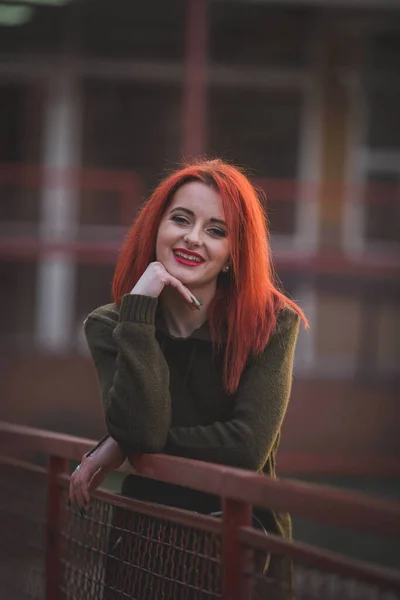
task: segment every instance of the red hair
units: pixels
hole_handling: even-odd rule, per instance
[[[209,318],[212,341],[215,349],[226,343],[223,367],[223,384],[226,391],[232,394],[237,390],[242,372],[249,357],[259,354],[264,348],[276,326],[277,313],[286,304],[299,314],[307,326],[307,321],[301,309],[275,286],[271,261],[266,218],[256,189],[239,169],[219,159],[194,162],[171,174],[159,184],[141,211],[136,221],[129,232],[118,259],[114,275],[112,289],[114,300],[118,306],[124,295],[129,293],[148,266],[154,259],[157,234],[162,216],[177,189],[190,181],[200,181],[215,188],[221,197],[230,243],[230,269],[229,276],[220,275],[216,293],[209,310]]]

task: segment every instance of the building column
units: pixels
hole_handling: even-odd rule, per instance
[[[80,108],[78,80],[65,68],[48,83],[47,109],[46,113],[42,165],[45,177],[42,192],[40,226],[40,238],[43,243],[67,243],[75,240],[77,229],[78,190],[70,171],[77,169],[80,163]],[[75,258],[65,250],[44,252],[38,265],[38,275],[36,303],[36,342],[40,348],[54,352],[67,352],[71,345],[71,335],[74,329],[76,266]]]
[[[183,129],[182,133],[184,158],[189,159],[205,153],[206,139],[207,72],[208,32],[207,10],[208,0],[187,0],[186,38],[183,103]]]
[[[356,49],[353,38],[336,27],[327,27],[324,37],[325,42],[323,63],[321,76],[322,98],[322,138],[321,161],[320,216],[321,245],[322,249],[327,251],[340,249],[342,242],[341,238],[342,226],[347,190],[347,184],[346,180],[349,148],[350,106],[349,89],[344,77],[344,70],[350,67],[353,61]]]

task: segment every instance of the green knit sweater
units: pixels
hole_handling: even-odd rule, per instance
[[[290,395],[294,352],[299,326],[299,316],[287,306],[278,314],[277,327],[264,350],[259,356],[248,361],[235,395],[228,395],[222,388],[222,367],[223,353],[213,355],[208,321],[187,338],[177,338],[170,335],[165,327],[157,299],[138,295],[125,295],[119,310],[114,304],[101,307],[90,314],[85,324],[85,332],[99,381],[107,429],[126,454],[161,452],[179,456],[262,472],[268,476],[275,476],[275,453],[279,443],[280,431]],[[135,476],[128,476],[122,492],[139,498],[206,512],[220,509],[215,498]],[[263,522],[268,529],[285,536],[290,536],[290,522],[287,517],[271,512],[264,514]]]

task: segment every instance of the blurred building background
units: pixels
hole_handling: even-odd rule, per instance
[[[252,178],[266,190],[276,269],[285,289],[301,304],[310,320],[310,332],[300,334],[291,403],[285,423],[281,447],[287,471],[301,472],[310,457],[322,466],[328,457],[365,465],[378,460],[382,474],[400,459],[399,420],[400,310],[400,3],[396,0],[275,0],[148,0],[144,2],[97,0],[48,1],[0,3],[0,419],[98,438],[104,430],[97,387],[82,332],[82,321],[96,306],[109,302],[113,268],[123,236],[145,197],[163,175],[186,157],[202,154],[227,158],[247,167]]]

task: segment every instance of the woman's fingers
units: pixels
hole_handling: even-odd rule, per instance
[[[82,508],[90,502],[90,497],[89,484],[97,468],[89,462],[91,460],[86,460],[81,463],[78,470],[75,470],[71,477],[70,488],[70,499],[71,503],[75,504],[79,507]]]
[[[135,285],[130,293],[154,297],[159,297],[164,287],[167,273],[163,265],[157,261],[149,264],[147,268]]]
[[[190,290],[183,285],[181,281],[169,274],[169,273],[161,263],[156,261],[150,264],[145,271],[130,293],[144,295],[152,297],[159,297],[165,285],[169,285],[175,288],[183,297],[191,308],[199,310],[202,304],[198,299],[194,297]]]
[[[116,469],[123,463],[125,456],[115,441],[109,436],[91,452],[83,456],[80,464],[72,474],[70,480],[70,502],[82,508],[88,505],[91,499],[91,491],[97,488],[105,478],[107,474]]]
[[[190,307],[199,310],[202,304],[197,298],[195,298],[188,288],[185,287],[179,280],[172,276],[168,274],[166,281],[166,285],[170,285],[179,291],[180,293],[187,302]]]

